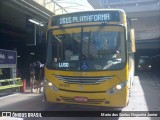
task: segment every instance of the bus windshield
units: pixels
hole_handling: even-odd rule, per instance
[[[48,44],[47,57],[47,61],[46,65],[48,69],[60,70],[77,71],[92,71],[113,70],[117,70],[122,69],[125,65],[126,61],[125,42],[125,34],[123,27],[119,26],[116,28],[120,28],[122,29],[112,30],[108,29],[107,26],[96,26],[92,27],[80,27],[76,29],[72,28],[65,29],[65,28],[57,30],[50,30],[48,33]]]

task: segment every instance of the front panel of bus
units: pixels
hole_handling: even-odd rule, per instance
[[[100,24],[71,26],[65,27],[61,26],[60,28],[51,29],[48,31],[47,58],[46,68],[45,72],[46,78],[45,92],[46,100],[50,102],[64,103],[73,104],[77,104],[101,106],[123,107],[127,105],[128,99],[127,73],[128,72],[127,59],[125,29],[122,25],[109,25],[105,23]]]

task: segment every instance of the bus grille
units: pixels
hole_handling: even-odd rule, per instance
[[[85,105],[85,103],[88,104],[100,104],[106,100],[104,99],[88,99],[87,102],[83,102]],[[61,96],[60,97],[64,102],[75,103],[79,103],[81,102],[77,102],[73,99],[75,98]]]
[[[81,84],[98,84],[102,82],[106,81],[112,78],[114,76],[108,76],[96,77],[98,76],[94,77],[93,76],[91,77],[90,77],[86,76],[88,77],[83,77],[69,76],[65,76],[55,75],[55,77],[62,81],[66,83]]]

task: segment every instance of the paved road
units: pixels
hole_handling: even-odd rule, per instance
[[[140,72],[136,74],[133,87],[131,91],[130,97],[130,101],[128,106],[122,109],[122,113],[124,111],[160,111],[160,78],[159,74],[154,74],[150,72]],[[35,94],[27,93],[17,93],[9,96],[1,97],[0,98],[0,111],[50,111],[112,111],[117,109],[106,108],[96,107],[89,107],[76,105],[68,105],[62,104],[64,105],[54,104],[46,105],[46,104],[42,102],[42,94],[33,93]],[[48,118],[46,119],[63,120],[77,120],[81,119],[86,120],[90,119],[97,120],[104,120],[108,119],[117,120],[160,120],[160,118],[152,117],[130,117],[132,118],[124,117],[119,117],[121,118],[115,117],[110,118],[108,117],[100,117],[102,118],[92,117],[88,118],[88,117],[79,118],[71,117],[56,117],[52,118]],[[25,118],[25,120],[31,120],[35,118]],[[38,120],[43,120],[47,118],[45,118],[38,118]]]

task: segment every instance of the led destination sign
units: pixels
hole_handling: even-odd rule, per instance
[[[118,22],[120,21],[119,12],[115,11],[98,11],[94,12],[90,12],[74,13],[63,15],[61,15],[53,17],[52,21],[52,25],[62,25],[67,24],[78,23],[93,22]]]

